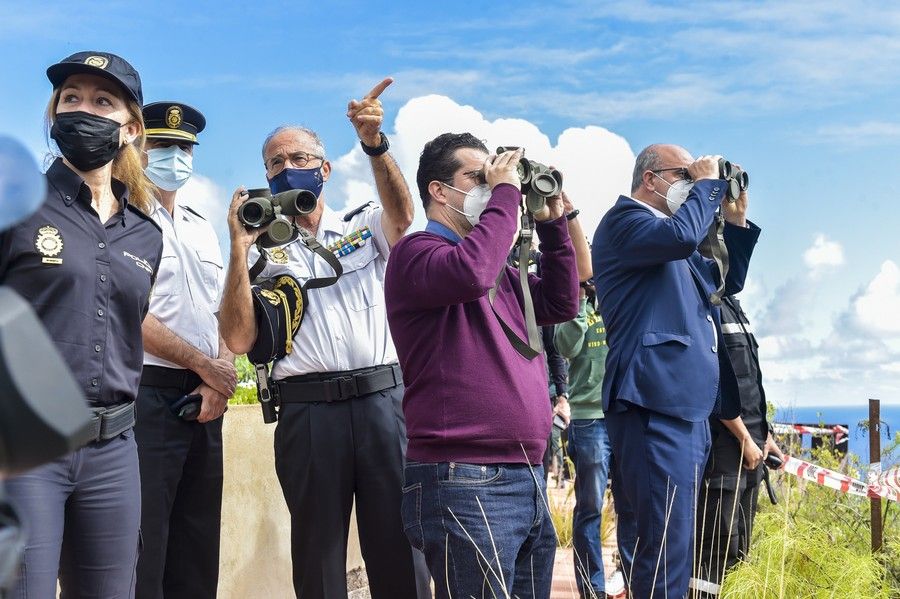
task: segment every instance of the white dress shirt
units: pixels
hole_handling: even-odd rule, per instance
[[[211,224],[201,216],[177,202],[172,215],[157,201],[150,215],[163,230],[163,252],[155,285],[151,293],[149,313],[186,342],[210,358],[218,358],[219,346],[218,320],[216,316],[224,283],[223,261],[217,237]],[[144,364],[174,368],[184,368],[144,351]]]
[[[390,249],[382,228],[382,207],[371,204],[345,222],[342,216],[326,206],[315,238],[326,247],[367,226],[373,235],[361,247],[339,258],[344,272],[335,284],[322,288],[308,290],[308,303],[305,308],[305,316],[293,340],[293,351],[275,364],[271,376],[277,380],[292,376],[313,373],[352,370],[397,362],[396,352],[388,327],[384,302],[384,274]],[[260,280],[284,274],[293,275],[303,286],[310,278],[333,276],[332,268],[298,240],[283,247],[283,253],[268,251],[269,259],[260,276]],[[258,256],[253,246],[249,261],[252,266]]]

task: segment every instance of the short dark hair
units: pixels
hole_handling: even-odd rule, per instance
[[[423,205],[427,209],[430,203],[430,194],[428,188],[431,181],[439,181],[450,184],[456,170],[460,168],[460,164],[455,155],[456,150],[463,148],[470,148],[488,152],[486,145],[479,139],[470,133],[451,133],[447,132],[426,143],[421,153],[416,178],[418,188]]]

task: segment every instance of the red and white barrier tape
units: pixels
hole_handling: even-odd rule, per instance
[[[900,502],[900,468],[893,468],[879,477],[872,485],[842,474],[790,456],[785,456],[785,460],[781,469],[795,476],[841,492],[869,498],[881,497],[894,501]],[[896,479],[899,488],[894,488],[893,483]]]
[[[891,489],[899,493],[900,493],[900,466],[891,468],[879,475],[876,479],[877,483],[883,486]]]
[[[849,430],[845,427],[838,425],[829,428],[823,427],[814,427],[795,424],[773,423],[773,429],[776,434],[789,434],[793,433],[819,435],[836,435],[840,436],[849,434]]]

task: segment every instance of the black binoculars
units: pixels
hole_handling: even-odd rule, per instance
[[[312,213],[316,209],[317,197],[311,191],[298,189],[281,192],[273,196],[268,188],[248,189],[248,198],[238,209],[238,220],[248,228],[256,228],[268,226],[266,233],[260,236],[259,243],[264,247],[273,247],[286,244],[295,238],[296,228],[289,217]]]
[[[534,213],[543,209],[546,203],[546,199],[560,194],[562,187],[562,175],[557,169],[551,169],[545,165],[522,157],[517,166],[517,172],[521,182],[520,192],[525,196],[525,204],[528,211]],[[497,156],[504,152],[517,150],[517,147],[497,147],[496,152]]]
[[[749,175],[734,164],[720,157],[718,165],[719,167],[719,178],[726,180],[729,184],[728,191],[728,196],[731,201],[737,200],[741,192],[746,190],[749,186]]]

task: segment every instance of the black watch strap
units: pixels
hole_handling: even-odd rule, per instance
[[[571,212],[567,214],[566,213],[566,218],[569,222],[575,218],[580,214],[580,209],[576,209]]]
[[[360,141],[363,152],[369,156],[379,156],[387,152],[390,146],[388,139],[383,132],[379,132],[381,143],[377,146],[372,147],[365,144],[364,142]]]

